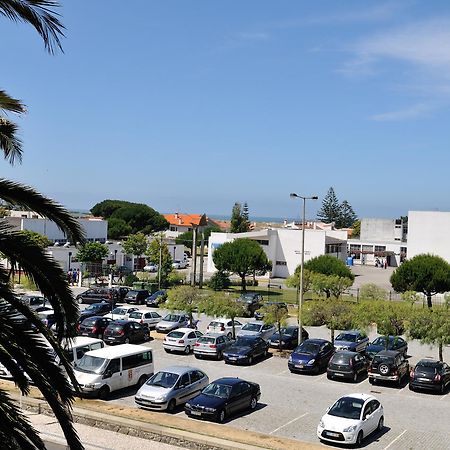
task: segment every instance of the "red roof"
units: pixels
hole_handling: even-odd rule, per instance
[[[169,222],[170,225],[184,226],[189,227],[193,225],[196,226],[206,226],[206,216],[197,214],[186,214],[176,213],[174,214],[164,214],[165,219]]]

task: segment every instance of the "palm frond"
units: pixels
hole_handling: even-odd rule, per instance
[[[64,37],[63,31],[65,28],[58,18],[58,14],[50,9],[60,6],[58,1],[48,0],[0,0],[0,14],[15,22],[23,22],[32,25],[43,39],[46,49],[53,54],[55,50],[55,46],[62,51],[62,47],[60,37]]]
[[[24,104],[20,100],[10,97],[5,91],[0,89],[0,110],[21,114],[26,112],[26,108]]]
[[[3,117],[0,117],[0,149],[4,154],[5,159],[12,164],[14,164],[17,158],[20,164],[22,160],[22,144],[21,140],[17,137],[18,127],[16,124]]]
[[[33,211],[53,221],[57,226],[61,230],[65,233],[68,239],[75,243],[85,241],[84,233],[79,223],[67,210],[57,203],[41,194],[32,188],[12,181],[0,178],[0,198],[13,205],[17,205]]]

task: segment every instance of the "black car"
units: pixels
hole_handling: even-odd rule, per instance
[[[404,339],[399,336],[394,336],[381,336],[377,338],[371,343],[366,347],[365,352],[366,356],[371,359],[379,352],[383,350],[390,350],[399,351],[403,353],[406,358],[408,348],[408,344]]]
[[[148,290],[141,289],[139,290],[132,290],[128,291],[124,299],[124,301],[130,304],[139,304],[143,305],[148,297],[149,297],[149,293]]]
[[[241,295],[236,301],[241,304],[244,310],[244,317],[251,317],[255,314],[256,310],[261,309],[263,297],[258,293],[248,292]]]
[[[41,308],[45,308],[47,304],[51,307],[49,300],[42,296],[34,295],[24,295],[20,297],[20,300],[27,305],[33,310],[38,312],[40,310],[44,310]]]
[[[281,328],[281,349],[292,349],[298,346],[298,334],[299,326],[290,326]],[[271,348],[279,348],[280,340],[280,335],[277,331],[270,338],[268,342]],[[309,339],[309,335],[307,331],[302,327],[302,341]]]
[[[370,384],[375,384],[376,381],[390,381],[395,382],[400,386],[404,378],[408,376],[409,372],[409,363],[405,358],[403,352],[391,350],[384,350],[377,353],[373,358],[369,366],[368,371],[369,380]]]
[[[301,372],[318,373],[326,368],[330,359],[334,353],[334,347],[331,342],[321,339],[308,339],[303,342],[296,348],[295,348],[288,361],[288,367],[291,372]]]
[[[145,302],[148,307],[159,307],[160,304],[166,301],[167,297],[167,294],[165,290],[158,290],[148,297],[146,298]]]
[[[103,335],[106,328],[111,321],[112,323],[112,319],[99,316],[95,316],[86,318],[78,325],[77,330],[77,334],[81,336],[95,337],[103,340]]]
[[[444,362],[430,359],[422,359],[417,363],[415,367],[411,369],[410,374],[409,389],[413,391],[417,389],[431,390],[438,391],[443,395],[450,384],[450,366]]]
[[[146,324],[141,324],[137,322],[124,320],[117,320],[109,323],[104,332],[103,339],[107,344],[140,343],[145,342],[150,340],[150,331]]]
[[[348,351],[336,351],[328,363],[327,374],[327,379],[349,379],[357,382],[360,375],[367,372],[368,362],[366,358],[358,352]]]
[[[199,395],[188,401],[185,405],[185,412],[188,416],[215,420],[222,423],[226,418],[243,410],[254,410],[261,395],[260,386],[256,383],[251,382],[236,378],[221,378],[207,385]]]
[[[83,321],[85,318],[90,317],[97,316],[101,316],[110,312],[111,312],[111,304],[107,302],[102,302],[100,303],[96,303],[92,304],[84,309],[84,310],[80,312],[80,315],[79,322]]]
[[[259,357],[264,357],[268,355],[269,343],[260,337],[250,336],[241,336],[243,337],[238,337],[235,343],[223,352],[223,356],[225,363],[244,364],[243,363],[252,364],[254,360]]]
[[[106,302],[114,304],[120,299],[118,290],[114,288],[92,288],[76,296],[76,300],[80,303],[92,304],[102,302]]]
[[[271,302],[267,302],[262,305],[261,309],[255,311],[254,315],[255,319],[259,320],[263,320],[264,316],[264,308],[270,308],[274,306],[288,313],[288,308],[286,303],[284,302],[277,302],[273,301]]]

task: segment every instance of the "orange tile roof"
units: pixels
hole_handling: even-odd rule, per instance
[[[165,219],[172,225],[184,226],[188,227],[194,225],[200,226],[201,225],[206,225],[206,219],[205,215],[193,214],[186,214],[177,213],[173,214],[164,214]]]

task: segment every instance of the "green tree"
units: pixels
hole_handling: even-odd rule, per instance
[[[357,219],[357,217],[351,205],[345,199],[341,204],[339,208],[339,214],[338,218],[336,222],[336,228],[347,228],[352,227]]]
[[[190,249],[192,249],[193,237],[193,231],[188,231],[180,234],[175,240],[177,245],[178,244],[184,245]],[[203,229],[204,235],[204,240],[207,242],[212,232],[219,232],[222,230],[217,226],[208,226]],[[196,233],[197,240],[196,245],[200,245],[201,233]]]
[[[227,273],[223,271],[216,271],[211,277],[208,283],[208,286],[215,291],[220,291],[226,289],[230,286],[231,282],[229,277]]]
[[[395,291],[399,292],[412,291],[421,292],[426,296],[428,308],[432,308],[432,296],[438,293],[444,293],[450,290],[450,265],[442,258],[438,256],[429,254],[420,254],[402,263],[394,272],[391,276],[390,281]]]
[[[354,304],[342,301],[326,301],[324,305],[324,322],[330,330],[330,340],[334,345],[335,331],[337,329],[350,329],[352,324],[353,316]]]
[[[347,267],[343,261],[332,256],[328,255],[321,255],[311,259],[304,264],[304,268],[311,271],[311,272],[320,273],[324,275],[335,275],[339,277],[344,277],[348,278],[353,281],[354,280],[354,276],[350,269]]]
[[[271,264],[262,248],[256,241],[249,239],[235,239],[234,241],[225,243],[214,251],[213,256],[213,260],[216,267],[219,270],[237,274],[241,279],[241,283],[242,291],[246,292],[246,276],[252,275],[256,272],[260,273],[271,270]]]
[[[27,239],[28,239],[33,242],[37,245],[44,249],[46,249],[51,243],[47,236],[41,234],[33,231],[27,230],[22,230],[21,233],[25,235]]]
[[[352,225],[352,229],[353,229],[351,237],[353,238],[357,238],[360,237],[361,227],[361,220],[356,220]]]
[[[127,236],[131,233],[131,227],[122,219],[112,218],[108,218],[108,238],[113,239],[120,239]]]
[[[269,304],[265,304],[260,310],[263,314],[263,319],[266,324],[275,325],[280,337],[278,351],[281,352],[282,350],[282,341],[281,337],[282,335],[281,328],[286,326],[289,314],[285,307],[280,304],[274,303]]]
[[[246,211],[243,210],[242,205],[238,202],[236,202],[233,207],[232,211],[230,229],[230,233],[239,233],[246,232],[250,231],[250,224],[248,220],[248,205]]]
[[[386,300],[387,296],[387,292],[386,291],[375,284],[371,283],[367,283],[367,284],[362,285],[359,291],[359,297],[363,300]]]
[[[142,233],[138,232],[138,233],[127,236],[129,237],[122,244],[123,248],[127,254],[131,255],[140,256],[146,252],[149,244],[146,236]]]
[[[330,187],[322,202],[322,206],[317,213],[317,219],[326,223],[338,222],[340,217],[340,205],[334,190],[333,187]]]
[[[165,304],[166,308],[172,311],[182,311],[189,314],[190,326],[194,328],[193,313],[197,310],[202,299],[201,292],[197,287],[186,285],[173,288],[168,293],[167,300]]]
[[[77,259],[81,262],[101,262],[108,254],[108,247],[105,245],[98,242],[87,242],[81,245],[76,255]]]
[[[172,270],[172,263],[173,261],[171,256],[167,244],[163,240],[163,234],[155,234],[147,249],[145,253],[149,260],[149,262],[152,262],[158,265],[158,276],[161,286],[166,286],[168,282],[168,278]]]
[[[0,361],[11,373],[22,394],[28,395],[30,387],[29,381],[23,374],[24,369],[49,404],[65,435],[67,442],[71,449],[83,449],[72,423],[71,410],[73,395],[66,377],[48,349],[46,341],[53,347],[72,382],[76,385],[72,367],[60,345],[61,338],[76,336],[75,325],[79,311],[61,267],[39,244],[28,236],[11,228],[5,220],[0,220],[0,251],[5,257],[19,266],[50,302],[55,312],[57,334],[55,338],[28,306],[16,298],[7,269],[0,264],[0,319],[2,323],[0,335]],[[32,210],[55,223],[72,242],[83,242],[84,237],[77,221],[61,206],[29,187],[0,178],[0,198],[9,204]],[[39,0],[0,0],[0,15],[16,22],[28,23],[40,34],[48,51],[52,53],[55,47],[61,47],[60,39],[64,28],[52,8],[59,6],[57,1]],[[45,448],[45,444],[17,406],[4,391],[0,389],[0,424],[0,437],[3,448],[14,449]],[[17,135],[17,125],[8,118],[0,115],[0,150],[11,164],[22,159],[22,143]],[[0,90],[0,114],[7,112],[20,115],[25,112],[25,106],[19,101]],[[18,311],[34,324],[40,334],[24,331],[15,320]]]
[[[295,271],[293,275],[289,276],[286,280],[286,287],[293,287],[299,289],[300,285],[300,277],[301,275],[300,270],[300,266],[298,266]],[[312,284],[313,272],[312,272],[304,268],[303,279],[303,294],[311,290]]]

